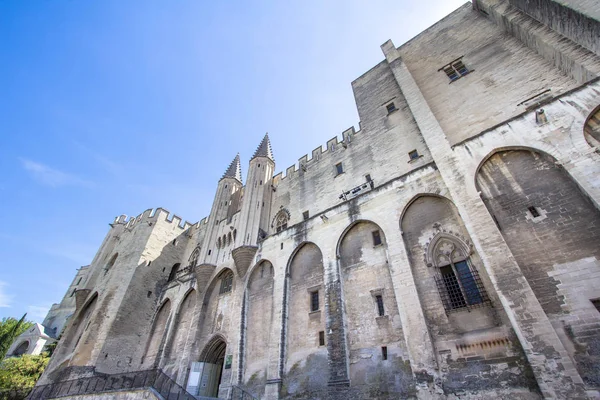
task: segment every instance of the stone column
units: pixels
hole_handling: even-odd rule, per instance
[[[327,345],[329,356],[329,386],[349,386],[349,360],[346,339],[346,327],[344,317],[344,307],[342,289],[340,278],[338,259],[332,259],[324,252],[323,256],[325,296],[326,328]]]
[[[585,397],[582,380],[543,310],[482,201],[476,193],[468,193],[466,180],[474,177],[465,177],[461,164],[454,154],[444,132],[427,103],[414,79],[401,59],[398,51],[390,40],[382,45],[383,52],[435,162],[474,243],[505,311],[520,341],[544,397],[551,398],[564,398]]]
[[[438,365],[434,348],[417,291],[409,260],[404,245],[403,238],[398,226],[398,221],[390,220],[388,225],[382,227],[386,233],[389,266],[394,292],[396,298],[411,367],[416,382],[418,398],[430,398],[435,397],[437,393],[435,383],[438,377]]]
[[[267,376],[264,399],[267,400],[274,400],[279,399],[279,392],[281,387],[283,362],[282,357],[285,344],[284,335],[284,322],[287,317],[286,313],[287,305],[283,302],[288,300],[286,291],[287,273],[286,268],[280,268],[275,276],[273,292],[273,312],[272,325],[270,329],[269,356],[269,360],[267,370]]]

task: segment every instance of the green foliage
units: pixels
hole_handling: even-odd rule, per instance
[[[26,314],[19,320],[15,320],[17,319],[11,317],[7,318],[3,318],[0,324],[0,361],[5,357],[8,350],[16,337],[23,333],[32,326],[33,326],[33,322],[25,321]]]
[[[4,390],[22,388],[33,387],[47,365],[50,359],[47,353],[43,353],[40,355],[24,355],[20,357],[13,357],[3,360],[0,366],[0,390]]]

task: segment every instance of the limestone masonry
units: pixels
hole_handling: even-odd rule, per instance
[[[350,128],[299,159],[299,163],[276,175],[274,151],[266,135],[243,171],[237,155],[218,183],[210,216],[193,225],[163,209],[150,209],[135,217],[117,217],[90,265],[51,316],[62,322],[71,314],[54,354],[31,398],[73,397],[78,399],[217,398],[306,399],[575,399],[600,398],[600,9],[600,2],[588,0],[473,0],[398,48],[390,40],[381,46],[385,59],[352,82],[361,129]],[[150,373],[165,373],[166,391]]]

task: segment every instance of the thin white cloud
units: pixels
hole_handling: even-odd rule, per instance
[[[50,308],[49,306],[43,306],[29,305],[28,308],[27,314],[27,318],[28,320],[32,320],[40,323],[44,320]]]
[[[52,187],[69,186],[93,187],[94,186],[93,182],[82,179],[72,174],[67,173],[28,159],[20,158],[23,167],[35,180],[44,185]]]
[[[6,308],[11,307],[11,304],[13,296],[6,293],[5,288],[8,284],[6,282],[0,281],[0,308]]]

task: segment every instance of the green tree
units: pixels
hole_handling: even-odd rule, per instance
[[[7,318],[3,318],[0,324],[0,361],[5,357],[8,350],[13,342],[16,338],[18,336],[24,332],[32,326],[33,326],[33,322],[28,321],[24,320],[27,314],[24,314],[20,320],[15,320],[17,319],[11,317]]]
[[[7,390],[13,390],[33,387],[41,375],[48,363],[50,358],[46,352],[39,355],[23,355],[20,357],[13,357],[5,359],[0,364],[0,391]]]

